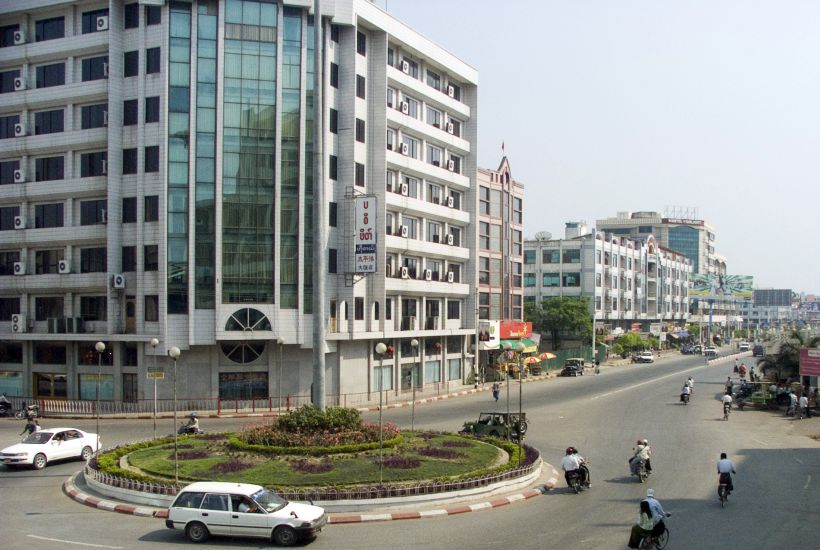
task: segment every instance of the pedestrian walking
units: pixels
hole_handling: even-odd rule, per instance
[[[26,433],[31,434],[37,431],[37,426],[35,423],[34,419],[29,417],[30,418],[27,418],[26,424],[23,430],[19,435],[22,435]]]
[[[793,390],[789,394],[789,399],[790,399],[788,407],[786,411],[786,416],[793,416],[796,414],[796,410],[798,403],[798,399],[796,395]]]
[[[800,414],[800,420],[804,417],[809,418],[811,417],[810,411],[808,403],[808,398],[806,394],[804,394],[799,398]]]
[[[492,386],[492,394],[495,402],[497,403],[499,399],[500,393],[500,386],[498,382],[494,382]]]
[[[600,374],[600,362],[601,361],[597,360],[595,362],[595,367],[594,371],[596,376]]]

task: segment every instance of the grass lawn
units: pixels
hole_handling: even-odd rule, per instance
[[[324,457],[275,456],[231,450],[226,445],[227,440],[209,440],[191,436],[180,439],[179,476],[185,480],[241,481],[271,487],[289,487],[344,486],[379,483],[379,449],[358,453],[329,455]],[[395,448],[384,449],[385,462],[382,473],[385,482],[394,482],[452,478],[478,474],[507,462],[509,458],[506,452],[491,444],[451,434],[418,434],[403,432],[404,442]],[[172,480],[174,472],[173,443],[134,451],[127,456],[129,465],[138,468],[143,473]]]

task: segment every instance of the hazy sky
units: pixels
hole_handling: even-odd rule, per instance
[[[529,238],[542,229],[562,237],[565,221],[594,221],[622,211],[654,210],[662,213],[667,206],[693,207],[715,228],[717,252],[726,257],[729,273],[754,275],[756,286],[820,292],[820,85],[820,1],[814,0],[505,0],[377,0],[380,7],[479,70],[479,166],[496,168],[501,158],[501,142],[505,142],[514,178],[525,184],[525,233]]]

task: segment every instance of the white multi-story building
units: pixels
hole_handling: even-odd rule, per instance
[[[651,234],[639,240],[600,231],[590,231],[584,223],[572,222],[566,224],[565,239],[542,239],[524,240],[524,283],[525,301],[540,303],[543,299],[558,296],[584,296],[590,299],[590,312],[599,324],[629,330],[638,322],[644,330],[649,332],[651,324],[664,323],[682,326],[689,316],[688,277],[692,267],[689,260],[681,253],[659,246]]]
[[[0,392],[37,398],[94,399],[98,361],[102,361],[101,396],[106,401],[135,401],[147,398],[146,373],[155,364],[168,365],[166,350],[179,346],[179,392],[184,398],[259,398],[309,395],[312,380],[313,246],[327,246],[325,341],[328,403],[365,401],[380,387],[396,392],[413,377],[418,385],[461,384],[472,360],[468,339],[475,333],[477,71],[365,0],[323,1],[324,182],[313,182],[314,23],[311,2],[299,0],[197,0],[190,2],[47,1],[5,0],[0,11]],[[354,211],[361,196],[376,214],[375,273],[365,275],[354,268]],[[313,243],[314,192],[320,184],[327,199],[325,243]],[[378,341],[389,345],[382,360],[373,352]],[[170,397],[170,381],[159,382],[160,397]],[[101,355],[94,350],[98,340],[107,346]]]

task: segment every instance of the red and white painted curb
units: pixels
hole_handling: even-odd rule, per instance
[[[551,476],[543,485],[511,495],[484,502],[423,511],[404,511],[380,514],[329,514],[329,523],[336,524],[357,523],[427,518],[448,516],[491,509],[500,507],[527,500],[544,494],[555,487],[558,479],[558,473],[551,465],[544,463],[545,468],[551,469]],[[80,503],[97,509],[144,517],[151,517],[163,519],[168,517],[168,509],[145,506],[135,506],[94,497],[79,490],[73,480],[81,473],[77,473],[63,482],[63,490],[71,498]]]

